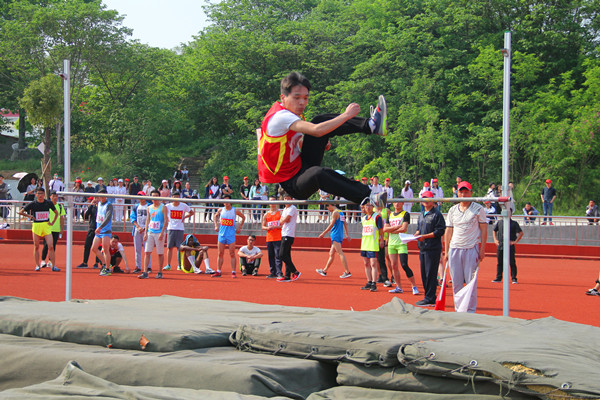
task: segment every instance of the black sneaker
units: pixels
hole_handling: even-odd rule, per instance
[[[512,284],[518,284],[518,283],[517,279],[512,279]]]
[[[370,291],[372,292],[376,292],[377,290],[376,282],[375,284],[374,281],[371,285]]]
[[[360,290],[370,290],[372,285],[372,282],[367,282],[365,286],[360,288],[362,289]]]
[[[124,271],[119,267],[114,267],[112,273],[124,273]]]
[[[435,304],[429,302],[424,299],[419,301],[418,301],[414,304],[418,306],[427,307],[434,306]]]
[[[88,268],[88,265],[85,263],[81,263],[81,264],[77,266],[77,268],[82,269]]]
[[[163,277],[162,272],[158,272],[156,276],[156,279],[162,279]]]
[[[152,268],[150,267],[149,266],[147,272],[150,273],[152,273]]]
[[[149,277],[147,272],[143,272],[142,274],[138,275],[138,278],[141,279],[148,279],[148,277]]]
[[[257,276],[258,274],[258,269],[255,268],[252,272],[252,276]]]
[[[94,263],[92,268],[94,269],[98,269],[99,267],[98,263]]]
[[[278,277],[276,276],[278,275],[270,274],[265,277],[268,279],[274,279]]]
[[[246,270],[243,270],[242,272],[242,276],[247,276],[247,274]]]
[[[499,279],[497,278],[493,280],[490,282],[497,283],[501,283],[502,281],[502,279]]]
[[[136,267],[133,271],[132,273],[140,273],[142,270],[141,269]]]

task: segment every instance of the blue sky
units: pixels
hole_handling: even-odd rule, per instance
[[[154,47],[171,49],[189,41],[208,24],[202,6],[207,2],[204,0],[102,0],[108,9],[116,10],[125,17],[123,24],[127,27],[133,29],[133,38]]]

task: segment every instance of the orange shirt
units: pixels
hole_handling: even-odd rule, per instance
[[[266,223],[267,227],[271,226],[275,226],[279,228],[267,231],[266,236],[266,241],[269,242],[277,241],[281,241],[282,237],[281,230],[281,226],[279,225],[279,221],[281,217],[281,212],[278,210],[274,215],[269,210],[265,215]]]

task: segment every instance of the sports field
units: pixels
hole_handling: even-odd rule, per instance
[[[377,308],[395,296],[412,305],[423,297],[411,295],[408,279],[401,280],[405,294],[392,295],[380,284],[376,293],[359,290],[365,282],[362,260],[357,252],[347,252],[352,277],[344,280],[337,277],[344,271],[337,258],[327,278],[318,275],[314,269],[323,267],[327,258],[326,250],[293,250],[292,257],[302,275],[297,282],[281,283],[266,278],[268,261],[264,259],[257,277],[249,276],[232,279],[228,259],[221,278],[190,274],[175,271],[165,272],[162,280],[155,279],[153,273],[150,279],[141,280],[130,274],[117,274],[101,278],[97,269],[74,269],[72,277],[72,299],[108,299],[168,295],[197,298],[247,301],[264,304],[274,304],[362,311]],[[519,285],[510,285],[511,317],[531,319],[552,316],[562,320],[600,326],[597,311],[600,306],[600,297],[584,295],[598,276],[600,265],[598,261],[517,257]],[[63,242],[57,246],[57,265],[63,269],[57,274],[46,268],[39,272],[33,270],[32,246],[27,244],[0,244],[0,295],[52,301],[65,300],[65,247]],[[492,315],[502,315],[502,284],[490,282],[495,277],[496,257],[489,255],[482,262],[479,279],[477,312]],[[418,256],[411,253],[408,264],[414,271],[421,290]],[[81,262],[83,246],[76,244],[73,248],[73,266]],[[209,253],[211,267],[215,270],[217,258],[216,248],[210,248]],[[447,299],[447,312],[454,309],[449,287]],[[126,246],[126,255],[131,264],[134,259],[133,249]]]

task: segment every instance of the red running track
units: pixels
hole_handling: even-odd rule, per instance
[[[324,267],[328,252],[321,250],[297,250],[291,254],[302,275],[297,282],[283,283],[265,279],[269,261],[264,257],[259,276],[231,278],[230,261],[226,260],[222,279],[202,275],[186,274],[175,271],[165,272],[162,280],[155,279],[139,280],[134,275],[118,274],[101,278],[97,269],[73,269],[72,282],[72,299],[110,299],[166,295],[199,298],[245,301],[259,303],[362,311],[377,308],[395,296],[412,305],[423,297],[411,295],[409,282],[404,276],[401,283],[405,294],[392,295],[380,284],[376,293],[360,290],[366,281],[361,257],[356,251],[346,252],[353,277],[343,280],[338,277],[342,272],[341,263],[336,259],[327,277],[319,276],[314,269]],[[598,276],[600,263],[592,260],[517,258],[519,284],[510,286],[510,316],[529,319],[551,316],[563,320],[599,326],[600,297],[584,295],[585,291],[591,287]],[[65,247],[63,242],[57,246],[57,264],[63,271],[54,274],[47,267],[40,272],[34,272],[32,245],[0,243],[0,295],[50,301],[63,301],[65,297]],[[488,255],[482,263],[479,278],[477,312],[492,315],[502,315],[502,284],[490,282],[495,277],[496,258]],[[417,254],[410,254],[408,260],[422,292]],[[73,248],[73,267],[82,261],[83,246],[76,244]],[[214,247],[209,252],[211,267],[216,270],[217,253]],[[450,287],[447,298],[447,311],[454,310]],[[133,249],[126,246],[126,256],[132,265],[134,258]]]

